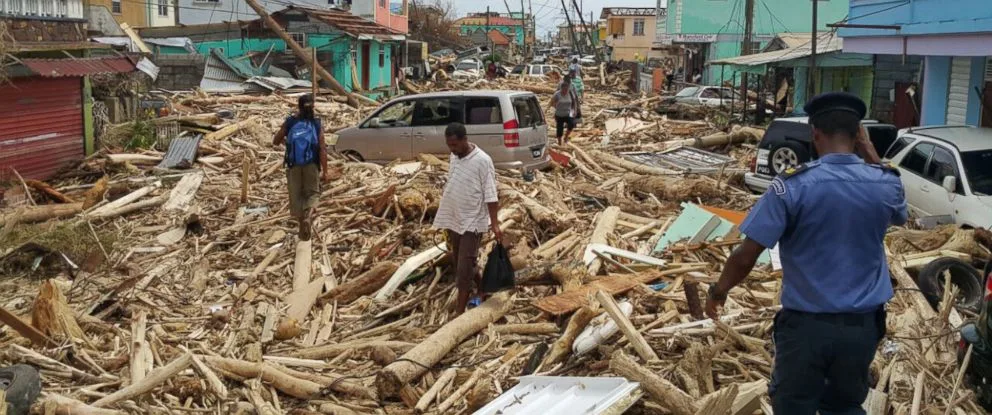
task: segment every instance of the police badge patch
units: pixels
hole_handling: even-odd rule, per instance
[[[775,194],[780,196],[786,194],[786,188],[783,180],[779,177],[775,177],[772,181],[770,187],[774,190]]]

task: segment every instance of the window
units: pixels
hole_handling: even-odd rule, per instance
[[[970,151],[960,153],[965,174],[967,177],[972,193],[979,196],[992,196],[992,150],[982,150],[978,151]],[[964,186],[959,185],[959,190]]]
[[[544,124],[543,115],[540,106],[535,97],[517,97],[512,100],[513,105],[520,128],[530,128],[542,125]]]
[[[387,7],[387,0],[379,0],[379,6],[380,8],[384,8]]]
[[[685,88],[678,93],[677,92],[676,97],[688,97],[693,96],[699,91],[699,87],[687,87],[689,88]]]
[[[888,150],[884,152],[883,158],[891,160],[894,157],[910,144],[916,140],[912,137],[904,136],[894,142]]]
[[[380,127],[405,127],[411,124],[415,101],[409,100],[395,103],[384,108],[372,118],[378,118]],[[367,127],[367,125],[362,127]]]
[[[944,177],[951,176],[956,177],[956,193],[963,194],[963,187],[961,184],[959,176],[957,173],[956,159],[950,151],[942,147],[935,147],[929,164],[927,165],[925,177],[929,180],[938,184],[942,184]]]
[[[924,170],[928,159],[935,146],[929,143],[920,143],[915,146],[905,157],[899,165],[924,177]]]
[[[163,17],[167,17],[168,16],[169,8],[168,0],[158,0],[158,15]]]
[[[700,95],[701,98],[719,99],[720,97],[716,89],[710,88],[705,88]]]
[[[118,14],[122,13],[122,5],[121,0],[112,0],[112,13]]]
[[[290,32],[292,33],[289,33],[291,37],[296,43],[302,47],[306,47],[306,34],[304,33],[296,33]]]
[[[379,51],[379,67],[381,68],[385,67],[385,48],[380,48]]]
[[[502,114],[498,98],[490,98],[469,98],[465,100],[466,125],[472,125],[497,124],[502,124]]]
[[[461,112],[457,100],[447,97],[441,97],[437,98],[426,98],[417,101],[412,126],[445,126],[453,122],[462,122]]]
[[[644,36],[645,26],[645,19],[642,18],[638,19],[634,19],[633,28],[633,36]]]

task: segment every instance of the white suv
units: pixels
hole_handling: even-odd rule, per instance
[[[992,228],[992,129],[966,126],[935,126],[899,130],[899,137],[886,152],[883,158],[888,159],[900,170],[910,212],[918,217],[933,216],[949,216],[958,224],[978,228]]]

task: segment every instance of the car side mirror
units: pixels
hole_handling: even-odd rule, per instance
[[[371,119],[369,123],[370,128],[380,128],[380,119],[377,117],[375,117]]]
[[[945,176],[942,182],[942,186],[947,192],[951,193],[955,192],[956,188],[956,177],[952,176]]]

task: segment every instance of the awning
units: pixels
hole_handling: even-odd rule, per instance
[[[21,59],[21,62],[33,72],[43,77],[78,77],[99,74],[122,73],[129,73],[136,70],[136,64],[126,57],[102,57],[104,58],[48,59]]]
[[[764,73],[766,64],[780,63],[809,57],[812,53],[811,42],[806,42],[800,46],[778,50],[711,61],[707,62],[712,65],[726,65],[737,66],[739,71],[748,72],[755,72]],[[832,32],[818,35],[816,52],[819,56],[842,51],[844,42]]]

